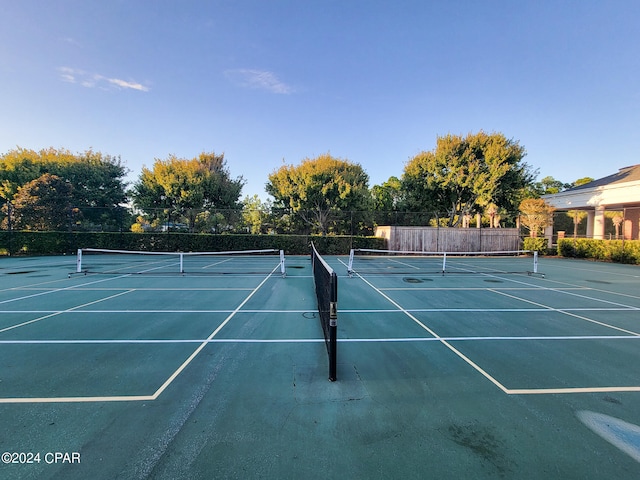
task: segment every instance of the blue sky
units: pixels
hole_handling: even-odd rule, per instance
[[[481,131],[502,133],[525,146],[527,163],[544,175],[569,183],[584,176],[599,178],[640,162],[640,3],[636,0],[447,0],[308,0],[39,0],[0,0],[0,154],[19,147],[39,150],[50,146],[80,152],[90,148],[122,158],[134,182],[144,165],[151,168],[155,158],[193,158],[203,151],[224,153],[232,177],[245,177],[243,196],[257,194],[265,201],[267,176],[284,163],[291,164],[326,153],[361,164],[370,176],[370,186],[402,174],[405,163],[421,151],[434,149],[437,136]]]

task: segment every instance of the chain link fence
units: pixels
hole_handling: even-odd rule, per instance
[[[545,235],[553,245],[561,238],[592,238],[590,212],[581,210],[554,211],[545,232],[541,231],[534,235],[528,230],[526,220],[517,214],[493,213],[482,215],[455,216],[434,212],[370,211],[297,211],[274,208],[268,210],[234,209],[190,209],[179,212],[163,209],[142,212],[126,206],[112,208],[92,207],[71,207],[56,215],[52,215],[45,211],[16,212],[9,203],[5,203],[0,210],[0,230],[9,231],[119,232],[149,233],[246,234],[276,234],[373,236],[377,226],[408,226],[490,228],[519,228],[522,237]],[[604,230],[603,239],[638,239],[638,220],[640,207],[605,211],[604,216]],[[549,234],[551,224],[554,232]]]
[[[367,211],[297,211],[275,208],[268,210],[232,209],[190,209],[178,212],[165,209],[159,209],[143,212],[124,206],[112,208],[94,207],[71,207],[54,215],[46,211],[17,212],[7,203],[0,209],[0,230],[99,232],[172,232],[217,234],[228,233],[273,234],[296,234],[373,235],[377,226],[429,226],[434,227],[459,226],[506,227],[512,228],[519,225],[517,215],[452,216],[435,212]]]

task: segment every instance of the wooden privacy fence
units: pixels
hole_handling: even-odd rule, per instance
[[[375,236],[385,238],[389,250],[400,251],[443,252],[485,252],[512,251],[521,249],[521,240],[518,228],[498,228],[494,229],[418,227],[392,226],[376,226]]]

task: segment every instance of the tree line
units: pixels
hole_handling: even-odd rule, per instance
[[[29,150],[20,147],[0,156],[0,176],[1,228],[21,230],[130,230],[136,232],[162,229],[194,232],[364,234],[371,233],[374,226],[384,224],[404,224],[461,227],[475,226],[478,221],[489,227],[514,226],[525,202],[544,208],[538,199],[542,194],[559,192],[576,184],[564,184],[549,176],[537,182],[537,171],[523,161],[526,154],[524,146],[500,133],[480,132],[464,136],[451,134],[439,137],[433,150],[421,152],[407,162],[400,177],[392,176],[381,185],[369,186],[369,176],[361,165],[329,154],[303,159],[298,165],[284,165],[269,174],[265,190],[272,198],[263,203],[258,196],[240,198],[245,181],[242,176],[232,176],[223,154],[204,152],[191,160],[174,156],[155,160],[151,168],[144,167],[131,187],[124,182],[127,171],[120,158],[89,150],[75,154],[63,149]]]

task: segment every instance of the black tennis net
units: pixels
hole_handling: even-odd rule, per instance
[[[329,359],[329,380],[336,381],[337,360],[337,276],[333,269],[330,267],[317,251],[315,245],[311,242],[311,258],[318,309],[319,313]]]

